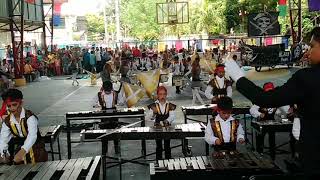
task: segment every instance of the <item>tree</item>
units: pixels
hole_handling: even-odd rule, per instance
[[[104,37],[104,20],[102,15],[89,14],[87,15],[86,16],[88,31],[88,40],[91,41],[96,41],[101,39],[101,37]]]

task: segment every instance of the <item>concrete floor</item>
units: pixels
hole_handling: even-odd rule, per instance
[[[19,88],[23,91],[24,97],[24,102],[26,107],[39,116],[39,126],[55,125],[59,124],[64,125],[66,112],[81,111],[85,111],[92,110],[92,100],[98,91],[101,83],[95,86],[91,86],[89,80],[80,80],[80,86],[71,86],[72,81],[67,79],[67,77],[54,77],[50,80],[30,83],[27,86]],[[251,71],[248,73],[250,78],[254,79],[257,85],[261,85],[267,81],[273,81],[277,85],[283,84],[298,68],[293,68],[288,70],[281,70],[283,73],[268,71],[263,73],[262,77],[258,78],[258,73]],[[181,106],[186,106],[191,105],[192,97],[191,89],[187,88],[179,95],[175,95],[175,87],[169,87],[169,95],[168,99],[178,105],[176,113],[176,124],[183,123],[183,116],[181,110]],[[129,180],[149,180],[149,167],[127,163],[122,166],[122,179]],[[73,158],[101,155],[101,145],[97,141],[90,143],[72,144]],[[121,152],[124,158],[131,158],[140,155],[141,150],[139,141],[121,141]],[[194,155],[205,155],[205,150],[203,140],[191,140],[190,143]],[[60,136],[62,155],[63,160],[67,158],[67,151],[66,134],[63,132]],[[251,103],[240,94],[234,90],[233,96],[234,104],[249,104]],[[108,179],[119,179],[119,171],[118,167],[108,169],[107,174]],[[155,149],[155,141],[147,141],[147,151],[152,153]],[[152,101],[144,97],[137,105],[146,107]],[[288,139],[288,134],[281,133],[277,137],[277,141],[283,142]],[[182,157],[181,148],[177,148],[172,150],[173,157]],[[288,155],[278,157],[276,162],[281,166],[282,160],[288,158]],[[113,144],[110,142],[109,155],[114,155]],[[250,145],[238,147],[242,151],[250,150]],[[78,139],[80,135],[76,133],[72,135],[72,139]],[[171,145],[179,144],[179,141],[172,141]],[[147,159],[155,159],[154,155]],[[197,117],[195,118],[203,118],[205,121],[205,117]],[[151,121],[146,125],[151,124]]]

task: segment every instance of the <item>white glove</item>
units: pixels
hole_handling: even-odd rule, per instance
[[[235,61],[231,58],[227,57],[227,59],[225,61],[225,70],[226,72],[235,82],[242,77],[246,76],[245,75],[243,71]]]

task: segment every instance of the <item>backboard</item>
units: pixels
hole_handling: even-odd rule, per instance
[[[157,23],[160,24],[170,24],[168,25],[180,24],[189,23],[189,7],[188,2],[167,2],[163,3],[158,3],[156,4],[157,14]]]

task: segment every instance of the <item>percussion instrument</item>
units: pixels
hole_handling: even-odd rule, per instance
[[[88,157],[84,158],[74,159],[55,161],[39,162],[34,165],[30,164],[22,165],[11,165],[13,166],[4,165],[0,166],[0,179],[20,180],[24,179],[25,180],[37,179],[50,180],[48,179],[55,180],[69,180],[86,179],[91,180],[99,179],[100,173],[101,156],[97,156],[95,157]]]

